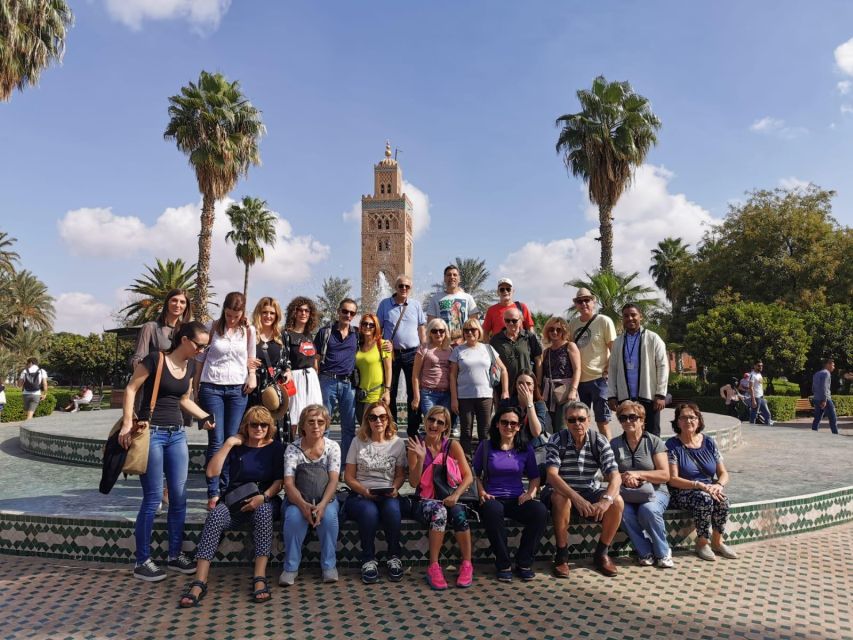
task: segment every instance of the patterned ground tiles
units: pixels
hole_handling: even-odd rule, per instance
[[[148,584],[132,579],[126,566],[7,556],[0,563],[0,598],[3,614],[0,638],[157,640],[173,638],[215,638],[223,640],[251,638],[451,639],[534,638],[541,639],[592,638],[607,640],[650,638],[801,640],[843,640],[853,638],[850,594],[853,590],[853,523],[826,530],[738,546],[740,560],[706,563],[690,554],[676,554],[676,569],[669,571],[637,567],[627,559],[619,560],[619,576],[607,579],[592,571],[584,560],[573,565],[570,581],[558,581],[545,574],[547,564],[532,583],[496,583],[487,565],[477,565],[473,588],[434,593],[425,586],[420,569],[413,569],[402,582],[363,586],[352,569],[344,571],[337,585],[320,585],[316,570],[309,570],[289,589],[274,587],[271,603],[259,606],[248,602],[248,569],[214,566],[208,595],[197,609],[177,610],[175,603],[186,577],[173,574],[162,583]]]

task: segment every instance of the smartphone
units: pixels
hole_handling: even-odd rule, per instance
[[[388,487],[384,487],[374,488],[370,489],[371,495],[380,496],[387,496],[391,495],[394,491],[394,487],[390,486]]]

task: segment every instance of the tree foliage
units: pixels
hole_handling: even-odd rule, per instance
[[[124,314],[128,326],[132,326],[155,320],[161,312],[166,295],[171,289],[186,289],[192,299],[194,298],[196,269],[195,265],[186,265],[182,259],[172,260],[168,259],[164,262],[157,257],[155,267],[145,265],[147,273],[136,279],[127,289],[136,299],[128,305],[121,309],[119,313]]]
[[[651,250],[652,260],[649,272],[657,286],[662,290],[669,301],[673,302],[673,284],[674,272],[684,263],[690,260],[691,256],[688,250],[689,245],[685,245],[681,238],[668,237],[658,243],[657,247]]]
[[[659,302],[658,298],[650,297],[656,290],[635,282],[639,273],[625,274],[602,271],[593,274],[586,274],[586,279],[577,279],[564,283],[565,286],[577,288],[587,288],[596,296],[599,308],[598,312],[612,319],[617,328],[621,327],[621,309],[626,303],[631,302],[637,305],[646,317],[657,309]],[[573,307],[568,310],[569,317],[574,317],[578,311]]]
[[[112,334],[82,336],[70,333],[61,332],[53,335],[50,339],[42,364],[51,374],[60,377],[69,385],[87,384],[101,386],[111,381],[117,367],[125,367],[133,347],[129,342],[119,343],[118,358],[116,354],[116,337]]]
[[[801,314],[811,339],[811,343],[807,355],[803,378],[810,383],[812,374],[822,366],[822,360],[829,357],[833,358],[839,371],[850,371],[853,362],[853,306],[849,304],[836,304],[832,305],[815,305]]]
[[[276,241],[275,216],[268,210],[266,200],[245,196],[240,203],[234,203],[226,210],[232,229],[226,235],[226,241],[232,242],[235,246],[236,257],[244,266],[244,279],[243,296],[247,298],[249,270],[257,261],[263,262],[265,258],[264,245],[275,246]]]
[[[342,300],[351,296],[351,284],[348,278],[344,278],[331,277],[324,280],[322,286],[322,293],[317,300],[317,305],[321,324],[332,322],[337,319],[337,310]]]

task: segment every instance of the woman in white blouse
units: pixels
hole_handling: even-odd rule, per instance
[[[204,364],[196,369],[196,397],[200,406],[214,417],[215,426],[208,432],[207,464],[224,443],[225,439],[236,434],[248,402],[248,396],[257,385],[255,370],[249,366],[250,360],[255,358],[256,352],[255,328],[248,323],[245,313],[245,299],[241,292],[231,292],[225,297],[220,318],[210,325],[210,342],[208,350],[197,358]],[[228,484],[230,470],[226,464],[218,478],[208,478],[208,510],[214,508],[224,487]]]

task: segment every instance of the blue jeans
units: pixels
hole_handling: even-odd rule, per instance
[[[208,445],[205,456],[206,465],[220,449],[227,438],[236,434],[246,408],[248,400],[248,396],[244,394],[242,389],[243,385],[219,385],[201,382],[198,400],[201,408],[214,416],[215,428],[208,432]],[[225,463],[219,478],[207,478],[208,489],[207,493],[209,498],[219,496],[228,485],[230,470]]]
[[[355,395],[351,383],[347,380],[341,380],[321,374],[319,379],[323,403],[330,415],[334,412],[335,407],[338,406],[341,426],[341,474],[343,474],[348,450],[356,432],[355,415]]]
[[[186,517],[186,486],[189,458],[187,441],[184,429],[174,432],[162,431],[152,425],[151,429],[147,471],[139,477],[144,496],[135,524],[136,558],[137,565],[145,562],[150,556],[150,545],[155,514],[163,496],[163,478],[165,473],[169,494],[168,512],[167,519],[169,558],[175,558],[180,554],[184,535],[184,525]]]
[[[622,527],[628,535],[632,544],[640,557],[647,557],[653,554],[655,558],[662,558],[670,555],[670,548],[667,541],[666,528],[663,515],[669,503],[670,496],[666,491],[657,490],[652,500],[641,504],[625,503],[622,519]]]
[[[295,505],[284,502],[283,537],[285,557],[284,562],[284,570],[290,572],[297,572],[301,563],[303,543],[308,532],[309,526],[300,509]],[[336,568],[336,550],[339,528],[339,501],[335,498],[327,505],[322,519],[316,529],[321,549],[321,564],[322,570]]]
[[[611,416],[609,406],[607,402],[608,390],[608,385],[606,379],[602,377],[597,379],[579,383],[578,390],[579,399],[593,410],[596,423],[605,423],[609,422]]]
[[[423,416],[425,417],[433,406],[442,406],[450,410],[450,404],[451,400],[449,391],[437,391],[426,389],[420,389],[420,410]]]
[[[815,403],[814,412],[814,419],[812,425],[812,429],[816,431],[818,430],[820,423],[825,414],[829,421],[830,428],[832,433],[837,434],[837,416],[835,407],[833,401],[827,398],[825,407],[821,409],[819,403]]]
[[[755,424],[757,414],[760,413],[766,425],[770,425],[772,421],[768,405],[764,397],[763,396],[756,399],[756,406],[753,408],[751,400],[749,400],[750,412],[750,423]]]
[[[373,499],[368,499],[353,493],[346,499],[346,516],[357,523],[361,544],[361,563],[376,559],[375,538],[381,521],[386,539],[388,551],[388,557],[400,557],[401,517],[400,499],[390,497],[377,497]]]

